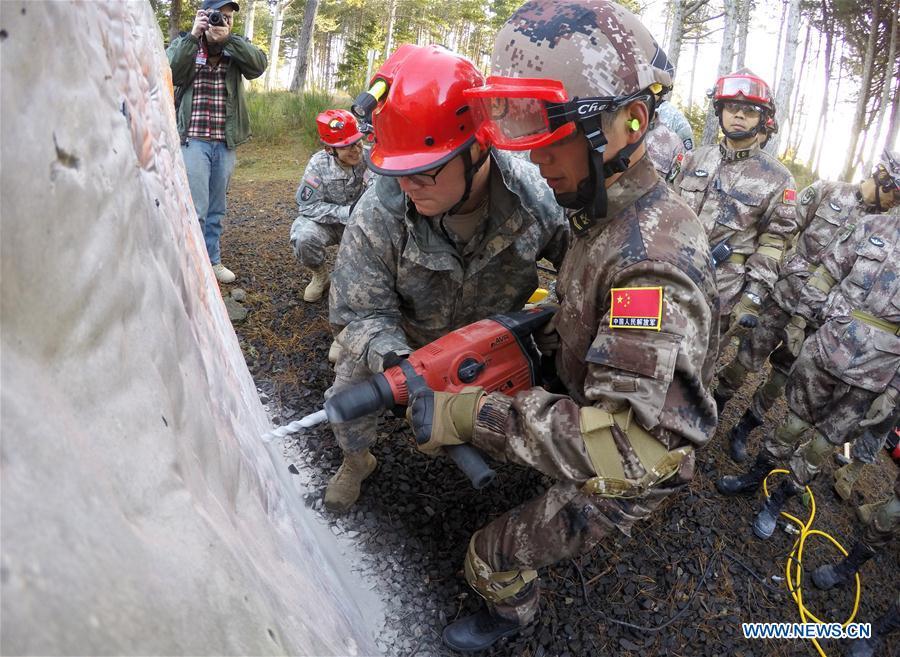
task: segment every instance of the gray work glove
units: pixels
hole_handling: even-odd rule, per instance
[[[897,408],[898,392],[889,386],[885,391],[874,400],[870,406],[865,418],[860,422],[860,426],[864,427],[877,425],[886,420],[893,415]]]

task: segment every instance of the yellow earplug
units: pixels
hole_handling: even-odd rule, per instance
[[[629,127],[631,131],[636,132],[640,129],[640,123],[638,119],[634,118],[626,122],[627,126]]]

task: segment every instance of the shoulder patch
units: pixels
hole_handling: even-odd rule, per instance
[[[801,205],[807,205],[811,203],[815,199],[816,195],[815,189],[811,186],[806,188],[806,189],[801,196],[800,201]]]
[[[693,150],[693,143],[692,139],[688,138],[683,141],[684,146],[687,151]]]
[[[308,201],[312,196],[315,191],[315,189],[308,184],[304,184],[303,188],[302,188],[300,193],[300,197],[302,201]]]
[[[885,246],[884,240],[877,236],[870,236],[869,241],[875,246],[881,248]]]
[[[695,176],[702,177],[708,177],[709,173],[707,171],[700,169],[695,169],[693,173],[694,173]]]
[[[673,182],[680,172],[681,172],[684,158],[684,153],[678,153],[675,157],[671,165],[670,171],[666,178],[666,182]]]
[[[788,205],[796,205],[796,189],[788,188],[783,191],[782,203]]]
[[[308,176],[303,179],[304,184],[316,189],[321,185],[321,178],[318,176]]]
[[[840,212],[842,208],[841,205],[833,201],[829,201],[829,206],[832,210],[836,212]]]
[[[610,328],[620,328],[661,330],[661,317],[663,301],[663,287],[635,287],[633,288],[612,288],[611,293]]]

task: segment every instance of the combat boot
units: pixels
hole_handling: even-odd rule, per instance
[[[444,628],[442,635],[443,642],[454,651],[463,652],[474,652],[483,650],[488,648],[501,638],[517,633],[524,627],[517,622],[503,618],[492,613],[486,605],[475,613],[459,619],[451,623]]]
[[[750,433],[756,428],[762,425],[763,421],[755,415],[749,408],[742,416],[730,433],[730,453],[732,460],[739,463],[745,461],[747,457],[747,441]]]
[[[716,481],[716,487],[720,494],[730,496],[741,494],[751,494],[758,490],[766,477],[775,464],[773,459],[766,452],[760,452],[748,472],[741,475],[727,475],[720,478]]]
[[[721,416],[724,409],[733,394],[729,392],[727,393],[722,390],[722,386],[718,386],[713,392],[714,399],[716,404],[717,412],[718,416]]]
[[[843,500],[848,500],[852,495],[853,488],[864,467],[864,463],[857,461],[852,461],[834,472],[834,482],[833,487],[838,496]]]
[[[900,629],[900,615],[896,606],[891,606],[884,615],[877,619],[871,626],[871,637],[867,639],[862,639],[852,642],[848,657],[874,657],[885,653],[880,652],[881,648],[888,648],[888,635]]]
[[[764,540],[770,538],[774,532],[780,512],[787,500],[801,492],[802,488],[789,478],[783,481],[767,499],[763,507],[754,520],[753,527],[754,534],[759,538]]]
[[[328,267],[324,265],[316,269],[312,269],[313,274],[311,279],[304,291],[303,299],[307,302],[315,302],[321,299],[330,282]]]
[[[836,565],[827,564],[819,567],[814,570],[811,577],[816,587],[823,590],[828,590],[836,587],[841,587],[848,583],[862,566],[867,561],[875,554],[874,550],[862,541],[857,541],[847,556]]]
[[[377,459],[367,450],[345,453],[342,465],[328,483],[324,499],[324,506],[333,513],[341,514],[347,512],[359,497],[361,484],[375,469],[377,465]]]

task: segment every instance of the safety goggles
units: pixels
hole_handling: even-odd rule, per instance
[[[650,95],[643,92],[627,98],[594,97],[569,99],[562,82],[556,80],[491,76],[484,86],[465,90],[464,95],[471,103],[471,108],[479,131],[485,140],[503,150],[528,150],[540,148],[559,141],[575,133],[578,121],[616,110],[635,99]]]
[[[754,102],[762,104],[767,104],[771,102],[768,86],[758,78],[750,76],[727,76],[719,79],[716,84],[715,97],[718,100],[737,99],[742,98],[749,102]]]
[[[736,101],[727,101],[722,103],[723,109],[728,111],[732,114],[742,113],[748,118],[757,118],[761,112],[760,108],[752,104]]]

